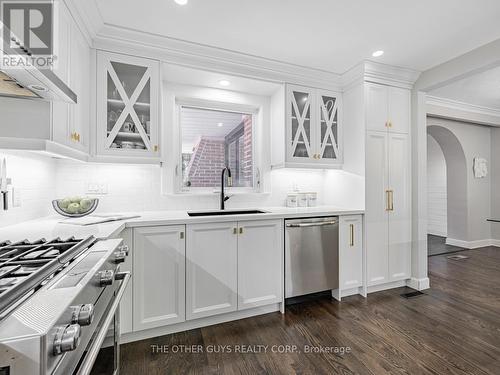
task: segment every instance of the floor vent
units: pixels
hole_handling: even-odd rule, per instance
[[[454,260],[464,260],[469,258],[468,256],[460,255],[451,255],[453,256],[448,256],[447,259]]]
[[[402,294],[401,293],[401,297],[408,299],[415,298],[420,296],[425,295],[425,294],[419,291],[412,291],[414,292],[410,292]]]

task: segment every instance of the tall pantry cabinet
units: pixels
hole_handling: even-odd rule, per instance
[[[411,275],[411,179],[410,106],[410,90],[401,88],[365,82],[366,149],[366,231],[367,281],[368,287],[408,279]]]

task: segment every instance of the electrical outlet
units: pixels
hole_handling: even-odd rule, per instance
[[[87,186],[86,193],[92,195],[103,195],[108,194],[108,185],[105,183],[100,183],[92,182],[87,184]]]
[[[21,189],[17,188],[13,188],[12,191],[12,206],[15,207],[21,207],[22,205],[22,200]]]

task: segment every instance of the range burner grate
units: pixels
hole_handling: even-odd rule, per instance
[[[59,238],[49,241],[42,239],[32,242],[26,240],[14,243],[8,241],[0,242],[0,316],[30,292],[34,292],[65,267],[71,260],[75,258],[95,242],[95,238],[91,237],[82,240],[72,237],[65,240]]]

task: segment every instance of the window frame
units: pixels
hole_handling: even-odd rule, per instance
[[[190,98],[175,98],[176,126],[178,134],[178,149],[176,153],[175,183],[175,193],[180,194],[212,194],[220,192],[220,185],[212,188],[206,187],[188,187],[183,185],[182,160],[182,135],[181,112],[183,107],[216,111],[239,113],[252,116],[252,187],[229,187],[225,186],[225,190],[231,194],[252,193],[256,193],[260,192],[260,187],[257,181],[258,177],[257,172],[259,169],[257,165],[255,156],[257,135],[258,128],[257,124],[260,108],[249,105]]]

